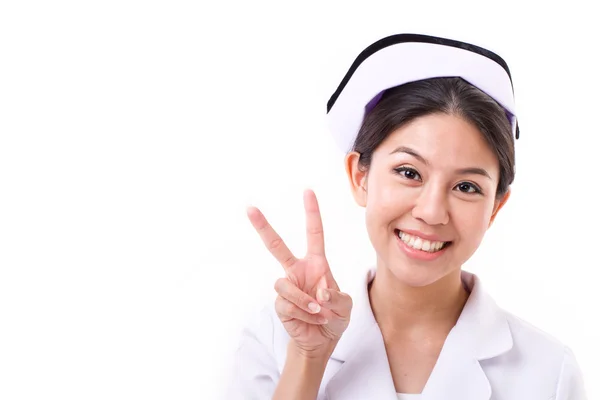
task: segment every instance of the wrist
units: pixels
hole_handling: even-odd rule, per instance
[[[305,362],[309,364],[315,364],[317,365],[324,362],[326,364],[333,352],[338,342],[337,340],[326,344],[317,348],[312,349],[308,349],[300,347],[292,340],[288,343],[288,357],[292,357],[298,360]]]
[[[287,351],[287,358],[276,390],[273,399],[298,400],[313,400],[317,398],[318,393],[325,369],[330,356],[335,346],[326,346],[322,348],[307,350],[300,347],[291,339]]]

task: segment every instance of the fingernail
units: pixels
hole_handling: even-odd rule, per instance
[[[322,324],[327,324],[328,322],[328,320],[326,318],[322,317],[321,316],[318,320],[319,323]]]
[[[310,312],[316,313],[320,312],[320,308],[321,309],[319,305],[315,303],[311,302],[310,304],[309,302],[308,308],[312,311]]]
[[[321,288],[318,292],[318,296],[320,297],[321,301],[326,302],[330,300],[330,294],[326,290]]]

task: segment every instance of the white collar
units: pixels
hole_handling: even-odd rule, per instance
[[[460,277],[470,292],[469,297],[453,330],[460,334],[473,340],[465,340],[465,344],[469,343],[477,360],[489,359],[499,355],[511,349],[513,344],[512,337],[506,317],[504,312],[484,289],[480,279],[474,274],[463,270]],[[353,309],[350,324],[337,345],[332,357],[342,361],[346,360],[356,347],[356,342],[360,340],[365,331],[377,324],[372,311],[369,299],[368,286],[375,276],[376,268],[371,268],[367,273],[358,292],[353,295]]]
[[[471,291],[470,295],[457,322],[448,335],[436,364],[422,393],[422,400],[447,398],[447,393],[453,393],[453,398],[464,400],[486,400],[491,398],[491,386],[480,364],[481,360],[492,358],[509,351],[514,346],[506,315],[483,289],[481,282],[476,275],[463,271],[461,277]],[[331,357],[343,363],[339,371],[334,375],[326,386],[327,398],[333,400],[339,399],[370,398],[375,392],[380,400],[397,400],[383,338],[371,310],[368,293],[368,283],[375,277],[375,269],[368,271],[359,292],[353,295],[353,309],[350,323],[335,349]]]

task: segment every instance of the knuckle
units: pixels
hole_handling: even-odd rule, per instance
[[[263,233],[268,230],[269,226],[269,225],[264,217],[262,217],[260,221],[257,225],[256,228],[259,233]]]
[[[341,297],[347,305],[351,308],[353,304],[353,302],[352,297],[345,293],[340,293]]]
[[[285,315],[292,316],[296,313],[295,312],[296,308],[294,304],[288,302],[284,307],[284,311]]]
[[[274,250],[280,247],[283,242],[281,238],[277,238],[270,240],[267,246],[270,250]]]
[[[285,304],[283,298],[282,298],[279,296],[278,296],[275,301],[275,309],[277,313],[278,314],[282,314],[284,310],[283,309],[283,308]]]
[[[291,267],[294,263],[294,256],[291,255],[283,261],[283,265],[286,267]]]
[[[308,233],[315,235],[319,235],[323,233],[323,228],[320,226],[312,226],[307,228]]]
[[[298,280],[293,272],[288,271],[286,274],[287,276],[288,281],[293,285],[297,287],[298,287]]]
[[[297,294],[293,293],[288,293],[288,299],[290,302],[291,303],[295,305],[300,305],[299,301],[299,297]]]
[[[308,305],[311,301],[309,297],[307,295],[303,294],[299,294],[295,296],[295,302],[299,307],[307,309],[308,307]]]
[[[281,278],[280,278],[275,282],[274,287],[275,291],[279,293],[283,292],[285,283],[285,279]]]

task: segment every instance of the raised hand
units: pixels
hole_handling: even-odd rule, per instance
[[[330,352],[337,342],[348,325],[350,318],[352,303],[350,296],[341,292],[331,273],[325,254],[323,228],[317,200],[314,192],[307,190],[304,194],[304,203],[306,214],[307,252],[304,258],[299,259],[294,256],[281,238],[270,225],[260,210],[254,207],[248,208],[248,217],[268,249],[284,268],[287,278],[281,278],[274,284],[278,295],[275,306],[278,315],[288,333],[299,349],[309,355]]]

